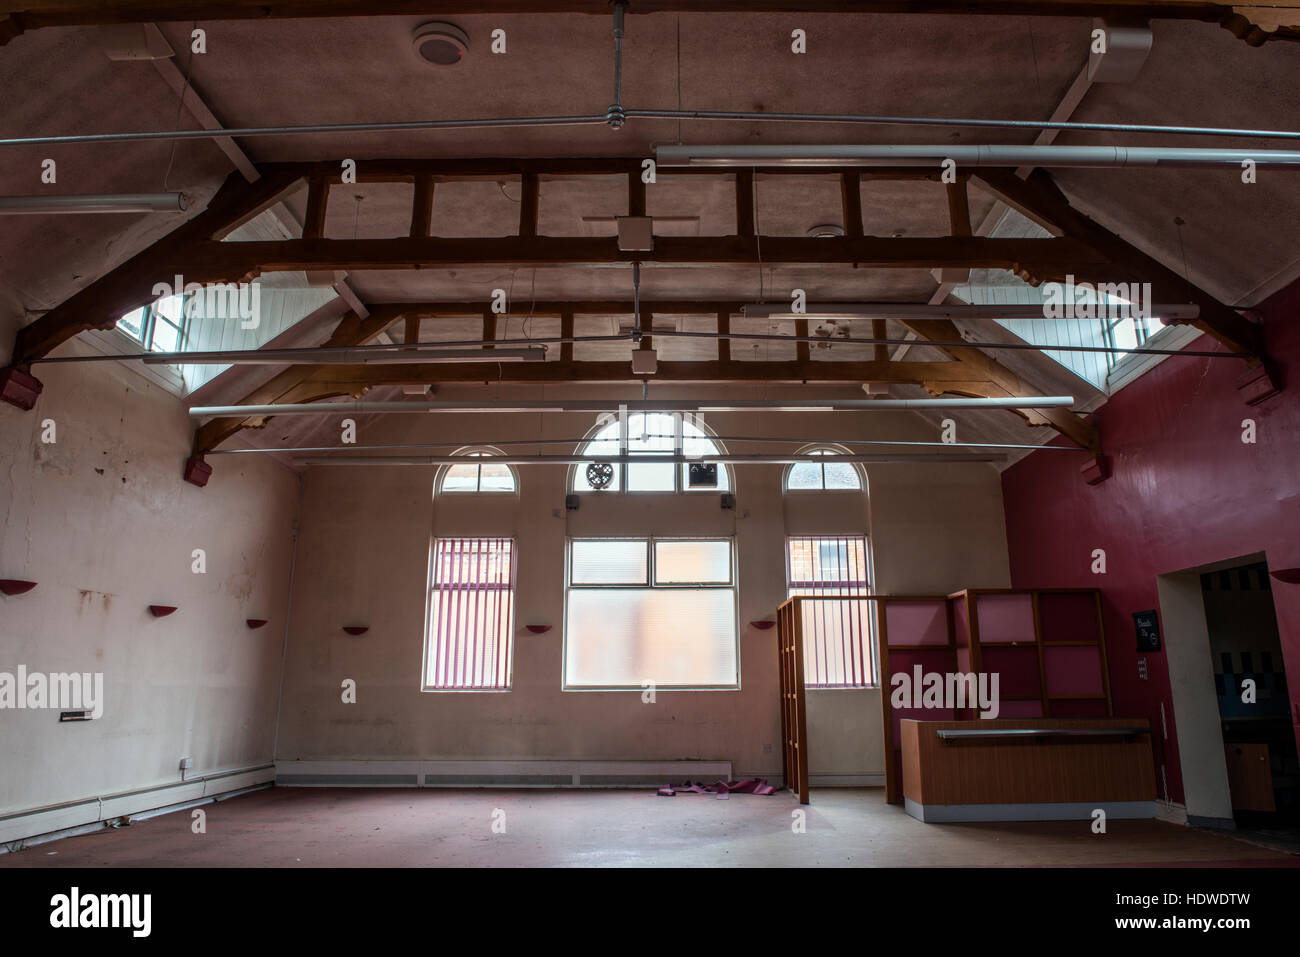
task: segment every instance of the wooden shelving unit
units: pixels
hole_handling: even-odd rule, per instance
[[[998,673],[999,718],[1107,718],[1113,716],[1098,589],[967,589],[945,596],[868,596],[865,600],[878,602],[877,633],[883,717],[887,799],[891,803],[902,803],[900,721],[905,718],[932,721],[980,718],[977,708],[893,708],[893,677],[901,672],[911,676],[919,663],[923,673]]]

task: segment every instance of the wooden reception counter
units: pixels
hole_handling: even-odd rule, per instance
[[[1091,819],[1098,807],[1114,818],[1154,817],[1156,792],[1149,724],[1145,719],[1066,719],[1032,718],[954,721],[901,720],[901,751],[904,800],[907,813],[925,822]]]

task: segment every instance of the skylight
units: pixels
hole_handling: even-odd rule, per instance
[[[969,282],[952,288],[953,297],[975,305],[1044,305],[1043,319],[998,319],[994,321],[1028,343],[1046,347],[1042,353],[1104,392],[1115,390],[1118,370],[1124,373],[1124,381],[1130,380],[1139,363],[1156,358],[1119,353],[1061,351],[1051,346],[1106,347],[1120,349],[1142,347],[1166,327],[1158,317],[1137,316],[1152,304],[1138,302],[1135,309],[1129,299],[1082,282],[1065,289],[1073,304],[1069,317],[1051,318],[1047,307],[1052,297],[1048,284],[1032,287],[1007,270],[992,269],[972,269]],[[1050,233],[1013,210],[1008,210],[991,234],[1003,238],[1049,238]],[[1176,348],[1179,343],[1168,341],[1167,348]]]

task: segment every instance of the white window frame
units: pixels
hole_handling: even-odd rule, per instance
[[[519,562],[519,541],[512,536],[468,535],[430,535],[428,570],[426,576],[426,607],[424,620],[423,645],[420,678],[420,689],[421,693],[478,694],[509,693],[513,687],[515,655],[515,622],[517,581]],[[433,649],[433,598],[435,586],[437,543],[441,540],[474,540],[497,539],[510,542],[510,580],[503,587],[510,597],[509,608],[509,619],[505,632],[507,644],[507,666],[504,687],[440,687],[427,684],[429,657]]]
[[[824,466],[827,462],[822,462],[822,488],[790,488],[789,481],[792,470],[799,464],[813,464],[811,463],[795,463],[787,466],[782,475],[782,486],[783,494],[867,494],[867,481],[863,470],[858,463],[846,462],[837,463],[850,466],[857,475],[859,484],[858,488],[829,488],[825,486]],[[802,455],[810,455],[821,453],[823,458],[829,461],[836,457],[852,454],[849,450],[832,445],[819,444],[805,447],[796,453]]]
[[[880,688],[880,668],[877,645],[877,602],[866,602],[866,632],[862,637],[865,664],[869,668],[871,681],[861,685],[808,683],[808,669],[805,662],[805,681],[809,690],[822,691],[852,691],[875,690]],[[864,579],[862,595],[872,595],[874,573],[870,537],[864,532],[844,532],[846,533],[787,534],[784,547],[785,580],[787,598],[800,597],[794,594],[790,545],[792,541],[830,539],[834,540],[859,539],[863,542]],[[836,491],[855,491],[851,490],[831,490]]]
[[[513,488],[507,489],[482,489],[482,461],[474,462],[475,459],[486,459],[505,455],[501,450],[489,447],[474,446],[460,449],[451,454],[458,456],[464,456],[467,460],[464,464],[477,464],[475,489],[448,489],[444,487],[447,478],[451,470],[462,463],[444,465],[437,474],[434,488],[436,496],[449,495],[518,495],[520,487],[519,474],[512,466],[504,465],[511,475]]]
[[[635,495],[654,495],[718,493],[736,494],[735,473],[724,463],[718,463],[719,473],[726,476],[726,487],[690,487],[683,478],[690,464],[674,464],[674,487],[670,489],[628,489],[628,468],[633,462],[617,463],[618,488],[599,490],[578,487],[578,478],[591,462],[586,462],[572,467],[568,481],[568,492],[577,494],[614,495],[628,494]],[[578,455],[588,455],[591,444],[611,441],[597,437],[609,427],[610,422],[599,426],[586,436],[580,446]],[[700,429],[701,436],[683,436],[683,442],[704,439],[711,443],[717,451],[712,454],[724,454],[716,438],[697,422],[696,426]],[[669,415],[679,422],[684,413],[676,411],[637,410],[628,412],[628,417],[652,415]],[[592,462],[604,456],[592,453]],[[661,454],[674,454],[669,450],[664,450]],[[629,453],[634,457],[637,453]]]
[[[734,685],[655,685],[656,691],[741,691],[741,658],[738,559],[735,536],[677,536],[611,535],[607,536],[567,536],[565,543],[563,645],[561,675],[561,687],[564,692],[640,692],[646,689],[641,685],[570,686],[567,681],[567,664],[569,648],[569,594],[571,590],[671,590],[726,589],[732,592],[735,626],[733,637],[735,652],[735,668]],[[647,550],[646,584],[623,583],[603,584],[572,584],[572,543],[583,541],[636,541],[645,543]],[[729,545],[729,583],[687,583],[655,584],[655,542],[724,541]]]

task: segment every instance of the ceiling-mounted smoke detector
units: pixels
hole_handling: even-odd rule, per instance
[[[423,61],[435,66],[450,66],[459,63],[469,47],[469,37],[461,28],[449,22],[433,21],[416,27],[413,34],[413,43],[416,51]]]
[[[845,235],[844,229],[840,225],[832,223],[821,224],[815,225],[809,229],[807,235],[812,238],[824,238],[841,237]]]

